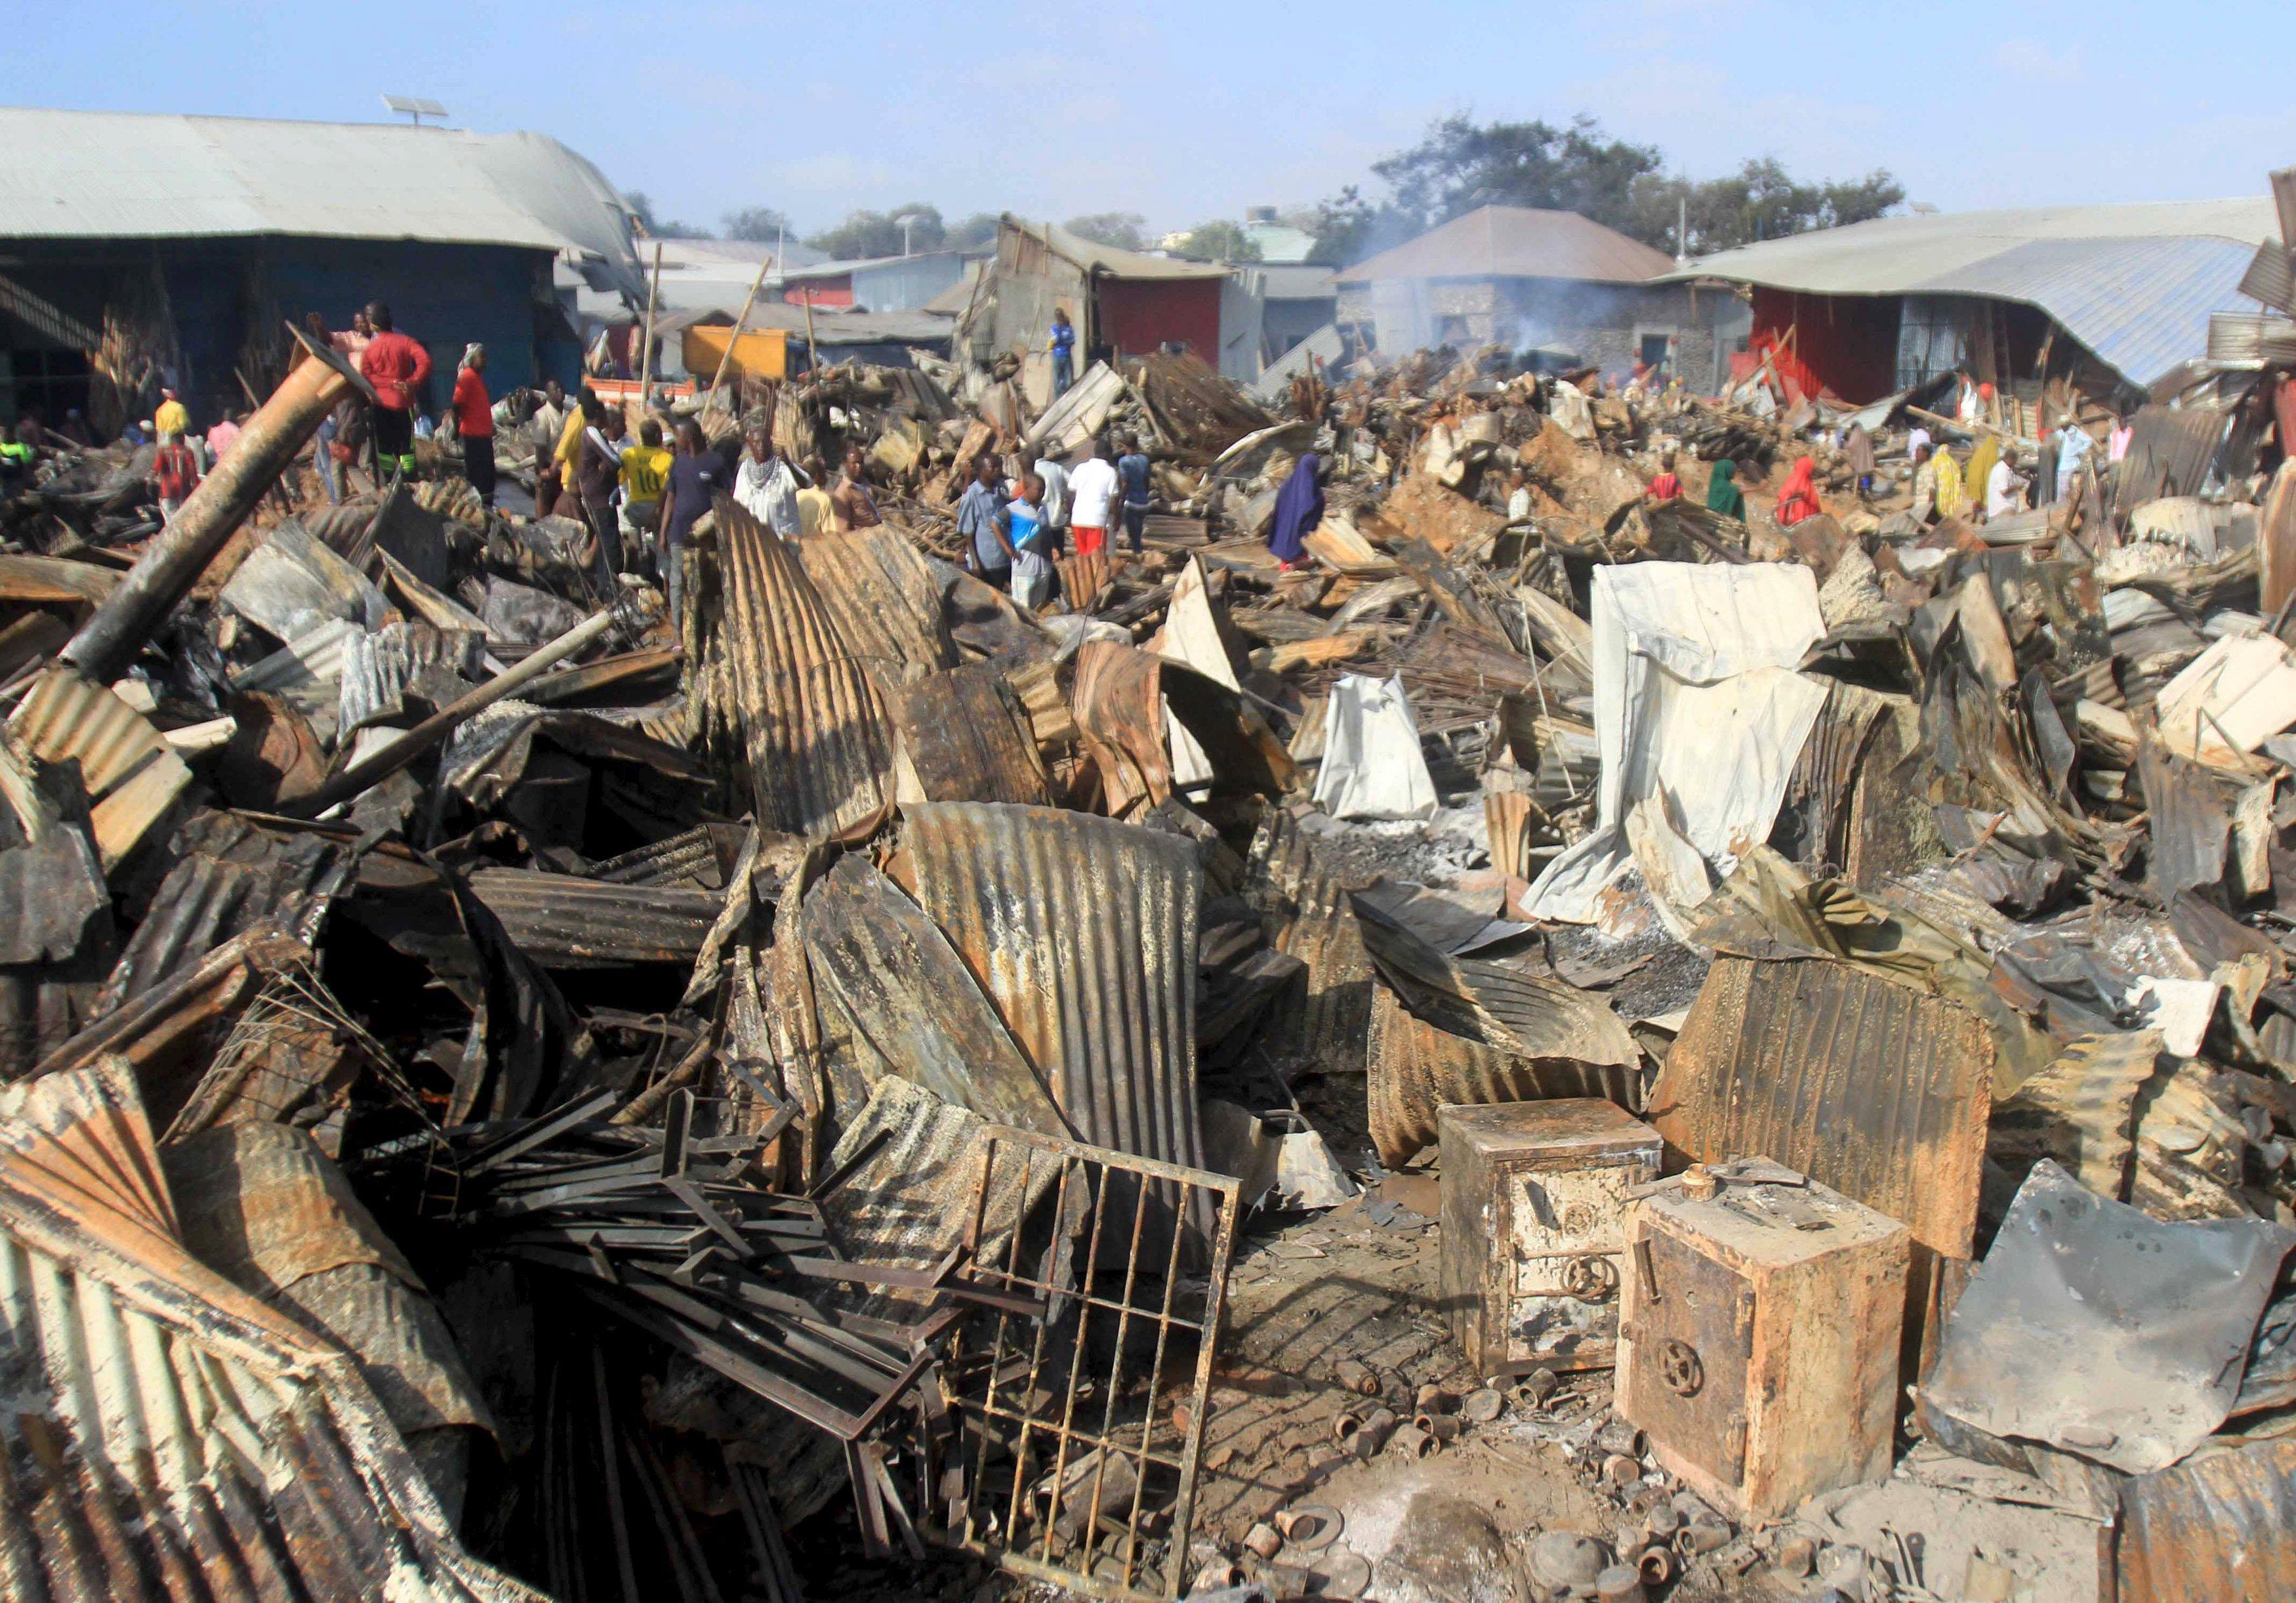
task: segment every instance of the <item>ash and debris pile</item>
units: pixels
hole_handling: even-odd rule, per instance
[[[491,498],[451,438],[365,472],[359,378],[315,347],[187,496],[160,506],[153,448],[43,440],[0,498],[0,866],[14,908],[0,1007],[0,1211],[12,1412],[0,1559],[24,1596],[982,1597],[1038,1584],[1102,1597],[2219,1599],[2296,1591],[2296,475],[2283,374],[2199,368],[2173,397],[2057,390],[2008,409],[1952,382],[1852,409],[1758,370],[1719,401],[1475,351],[1311,367],[1272,411],[1185,354],[1094,365],[1040,413],[1002,366],[843,367],[604,417],[523,395],[502,403]],[[668,540],[645,475],[592,477],[560,445],[660,432],[709,504]]]

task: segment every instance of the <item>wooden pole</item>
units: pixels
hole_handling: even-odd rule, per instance
[[[661,268],[661,243],[657,239],[654,248],[654,258],[643,336],[641,375],[640,417],[644,417],[649,406],[655,322],[659,294],[659,284]]]
[[[816,341],[813,304],[809,289],[800,289],[805,312],[808,338],[808,372],[816,372],[819,366],[817,347]]]
[[[773,254],[768,253],[764,259],[746,297],[710,384],[705,410],[709,400],[714,400],[732,358],[734,347],[746,325],[746,321],[774,259]]]

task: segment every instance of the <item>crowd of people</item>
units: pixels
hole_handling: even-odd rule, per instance
[[[1071,547],[1078,556],[1109,549],[1111,533],[1120,525],[1129,549],[1136,555],[1144,550],[1145,520],[1154,495],[1152,465],[1136,436],[1126,436],[1113,463],[1101,441],[1088,439],[1070,459],[1047,455],[1015,474],[995,454],[984,452],[973,460],[972,478],[958,504],[955,528],[964,541],[967,569],[1023,605],[1037,608],[1059,596],[1057,562]]]

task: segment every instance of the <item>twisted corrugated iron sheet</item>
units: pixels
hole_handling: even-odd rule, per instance
[[[1089,815],[1019,805],[944,803],[906,809],[903,849],[891,869],[943,931],[1088,1144],[1201,1168],[1195,1072],[1196,942],[1201,873],[1193,846],[1180,838]]]
[[[0,1593],[64,1603],[143,1596],[187,1599],[410,1597],[521,1603],[537,1595],[469,1557],[352,1358],[201,1265],[184,1248],[132,1077],[116,1066],[50,1076],[0,1094],[0,1360],[14,1404],[0,1420]]]
[[[957,664],[959,658],[944,620],[939,583],[907,533],[897,526],[882,525],[862,530],[826,532],[806,538],[794,548],[803,569],[849,643],[883,690],[911,683]]]
[[[1317,863],[1307,836],[1290,810],[1273,807],[1261,826],[1251,849],[1251,868],[1298,910],[1275,939],[1278,950],[1307,965],[1306,985],[1287,1015],[1292,1041],[1324,1075],[1364,1073],[1374,984],[1374,973],[1353,906],[1337,881]]]
[[[726,600],[721,641],[731,663],[757,820],[759,826],[804,835],[839,835],[870,821],[885,805],[890,791],[891,752],[883,711],[874,686],[833,614],[789,547],[738,505],[721,496],[715,510]]]

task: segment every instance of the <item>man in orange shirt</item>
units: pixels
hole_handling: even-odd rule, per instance
[[[414,390],[428,379],[433,364],[422,344],[394,330],[390,307],[378,300],[366,307],[366,316],[375,333],[361,357],[361,371],[376,390],[373,431],[377,477],[395,470],[403,478],[412,478],[416,467],[412,439]]]
[[[469,343],[456,376],[453,397],[453,409],[463,451],[465,477],[480,498],[483,506],[493,507],[496,484],[496,467],[493,448],[494,427],[490,399],[482,375],[487,358],[482,343]]]

